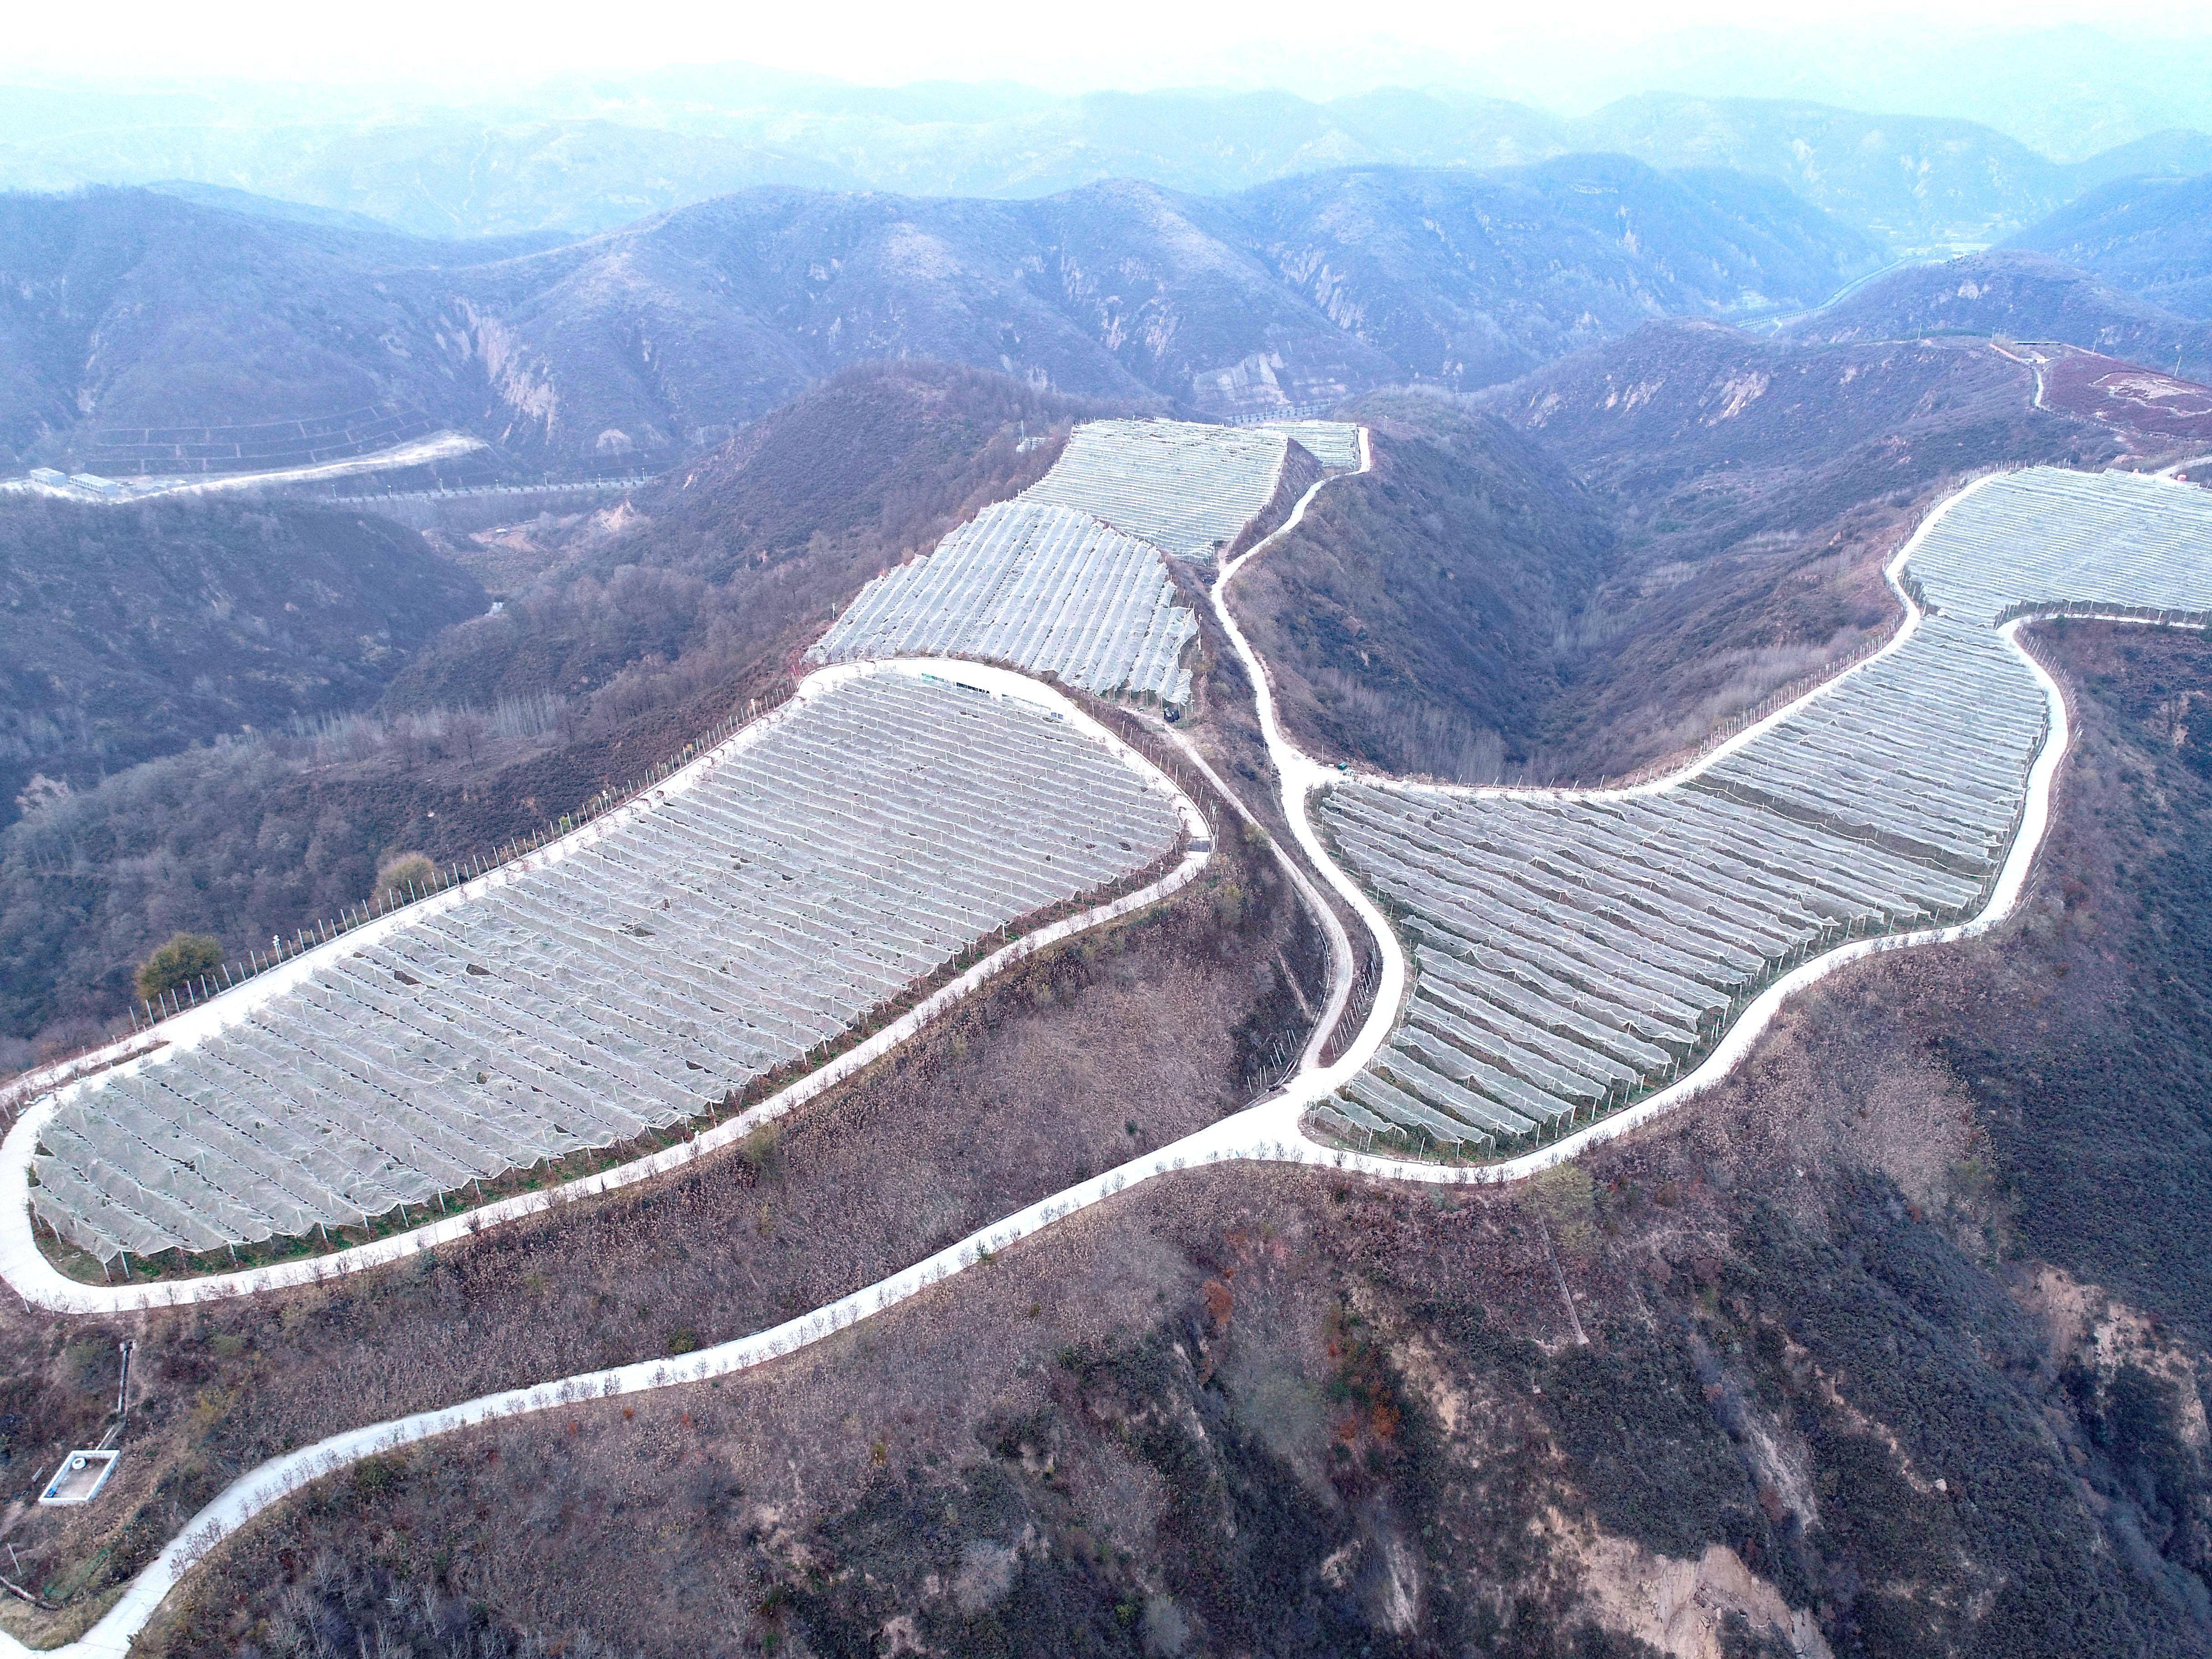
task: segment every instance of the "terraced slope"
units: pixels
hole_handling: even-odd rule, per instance
[[[299,1236],[422,1203],[511,1169],[681,1123],[844,1030],[986,935],[1136,872],[1173,848],[1181,823],[1171,799],[1102,746],[1039,705],[881,670],[811,693],[770,725],[749,729],[691,784],[567,855],[509,868],[447,904],[434,901],[351,937],[368,941],[244,1004],[244,1018],[77,1086],[41,1133],[32,1201],[40,1218],[100,1260]]]
[[[2002,490],[1985,489],[1960,502],[1911,562],[1908,574],[1920,584],[1925,601],[1974,623],[1990,626],[2027,611],[2086,608],[2110,614],[2198,613],[2212,609],[2212,490],[2169,486],[2118,471],[2083,475],[2042,467],[2013,476]]]
[[[276,471],[361,457],[434,434],[441,423],[421,410],[386,404],[305,418],[235,426],[122,427],[91,430],[83,434],[78,461],[82,469],[109,477],[193,477]]]
[[[936,653],[998,660],[1105,696],[1135,696],[1179,704],[1188,699],[1191,676],[1180,658],[1199,630],[1190,611],[1178,604],[1163,562],[1170,554],[1206,557],[1239,543],[1291,477],[1292,483],[1360,465],[1358,428],[1343,423],[1304,420],[1259,428],[1155,421],[1103,421],[1078,427],[1054,470],[1014,501],[995,505],[948,536],[936,550],[876,578],[808,654],[819,663]],[[1303,471],[1285,472],[1293,457]]]
[[[970,656],[1001,660],[1103,696],[1137,695],[1173,702],[1188,701],[1191,675],[1179,659],[1198,628],[1190,610],[1176,604],[1159,549],[1070,507],[1026,499],[994,505],[945,538],[935,552],[898,567],[872,581],[808,655],[818,662],[916,654]]]
[[[1291,420],[1264,422],[1263,429],[1282,432],[1309,451],[1330,472],[1356,471],[1361,465],[1359,428],[1357,423],[1320,420]]]
[[[1279,430],[1160,421],[1094,422],[1077,428],[1058,464],[1023,499],[1072,507],[1182,557],[1207,557],[1230,546],[1274,496],[1291,441]]]
[[[1953,922],[1976,913],[1989,896],[2022,818],[2029,773],[2045,742],[2048,707],[2040,682],[1998,627],[2026,611],[2073,606],[2181,620],[2212,613],[2212,495],[2161,480],[2040,468],[1999,478],[1956,499],[1914,548],[1904,580],[1927,610],[1899,644],[1683,780],[1638,792],[1522,795],[1362,783],[1334,789],[1319,816],[1347,864],[1395,910],[1418,970],[1405,1017],[1375,1061],[1318,1115],[1351,1141],[1489,1154],[1553,1135],[1668,1079],[1703,1054],[1759,990],[1808,957],[1847,939]]]

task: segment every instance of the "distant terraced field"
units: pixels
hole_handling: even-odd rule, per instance
[[[380,405],[321,416],[238,426],[100,428],[84,435],[80,470],[114,477],[189,477],[277,471],[362,457],[432,434],[441,424],[422,410]]]

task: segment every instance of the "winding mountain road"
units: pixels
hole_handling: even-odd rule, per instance
[[[2050,730],[2028,776],[2024,814],[1986,906],[1971,921],[1909,933],[1856,940],[1816,957],[1762,991],[1692,1073],[1638,1103],[1527,1155],[1479,1167],[1443,1165],[1325,1147],[1300,1133],[1301,1116],[1366,1067],[1395,1026],[1411,979],[1407,954],[1381,910],[1324,847],[1308,815],[1313,792],[1339,775],[1293,744],[1282,729],[1267,672],[1226,604],[1231,584],[1299,524],[1325,482],[1307,491],[1284,526],[1222,570],[1210,596],[1215,614],[1254,684],[1263,737],[1279,774],[1284,816],[1313,868],[1369,930],[1378,952],[1379,981],[1374,1003],[1336,1062],[1321,1063],[1329,1033],[1349,1004],[1354,956],[1348,934],[1296,864],[1285,862],[1329,935],[1333,982],[1326,1012],[1294,1074],[1275,1095],[1189,1136],[1036,1203],[890,1276],[785,1324],[684,1357],[584,1373],[353,1430],[276,1459],[239,1479],[194,1518],[80,1640],[49,1651],[71,1656],[120,1656],[191,1566],[228,1534],[306,1484],[374,1454],[519,1415],[740,1373],[789,1353],[904,1301],[1072,1214],[1147,1181],[1208,1164],[1241,1160],[1301,1163],[1395,1180],[1461,1184],[1514,1181],[1646,1123],[1708,1088],[1747,1054],[1790,995],[1847,963],[1877,952],[1978,936],[2002,924],[2016,908],[2049,822],[2051,787],[2068,745],[2067,709],[2060,687],[2019,645],[2020,617],[1999,630],[2032,669],[2048,703]],[[1978,482],[1937,509],[1887,570],[1906,611],[1893,651],[1919,626],[1923,612],[1902,576],[1907,562],[1942,516]],[[1835,686],[1831,681],[1648,791],[1674,789]],[[640,1164],[574,1184],[574,1197],[659,1171]],[[388,1242],[384,1261],[430,1246],[452,1234],[428,1230]],[[744,1132],[736,1122],[680,1150],[679,1164]],[[941,995],[964,994],[1003,964],[996,957]],[[833,1078],[826,1072],[810,1094],[867,1062],[856,1053]],[[1218,787],[1220,782],[1180,732],[1170,734]],[[1121,902],[1120,915],[1164,895],[1151,889]],[[0,1635],[0,1656],[29,1653],[19,1641]],[[229,1285],[220,1295],[278,1287],[270,1281]],[[1372,447],[1362,431],[1361,470],[1373,466]],[[16,1255],[2,1263],[18,1290]],[[1042,935],[1017,947],[1024,954],[1047,942]],[[1076,921],[1088,927],[1109,918],[1097,913]],[[82,1311],[122,1311],[113,1301]],[[867,1059],[891,1045],[878,1039]]]

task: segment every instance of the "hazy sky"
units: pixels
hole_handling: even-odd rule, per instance
[[[9,29],[7,58],[15,73],[109,80],[158,77],[429,82],[450,92],[490,91],[548,76],[738,60],[880,84],[931,78],[1019,80],[1059,90],[1201,84],[1276,84],[1320,95],[1392,82],[1451,82],[1535,95],[1571,81],[1579,63],[1618,58],[1655,33],[1710,27],[1771,30],[1781,15],[1794,31],[1968,33],[2083,21],[2124,34],[2212,34],[2212,0],[1811,0],[1779,14],[1770,0],[1586,0],[1560,8],[1402,0],[1387,8],[1316,0],[1121,0],[1100,6],[1013,0],[705,4],[683,0],[536,0],[526,4],[464,0],[372,0],[356,5],[301,4],[296,0],[112,0],[93,11]]]

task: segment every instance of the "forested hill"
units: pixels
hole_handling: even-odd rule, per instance
[[[775,696],[787,686],[797,653],[868,579],[989,503],[1018,492],[1052,465],[1060,434],[1076,417],[1123,410],[1053,397],[1001,375],[928,362],[865,365],[829,380],[659,486],[599,514],[506,532],[528,544],[536,579],[522,580],[497,616],[416,537],[374,520],[236,509],[47,507],[36,522],[85,531],[80,550],[95,592],[75,595],[80,621],[104,616],[109,586],[148,591],[185,565],[180,542],[212,565],[219,547],[266,549],[274,562],[237,574],[201,574],[171,588],[144,673],[118,663],[120,705],[151,710],[175,704],[233,729],[250,720],[264,733],[183,750],[132,767],[120,744],[133,727],[95,727],[111,744],[103,780],[97,768],[0,836],[0,1071],[28,1062],[44,1046],[84,1041],[121,1014],[131,969],[179,928],[216,935],[233,954],[361,902],[382,866],[406,852],[444,863],[540,830],[599,790],[632,781],[750,700]],[[334,706],[341,692],[357,696],[361,717],[296,734],[282,720],[290,708]],[[349,527],[341,568],[321,563],[307,537]],[[132,649],[137,612],[92,631],[119,650]],[[319,641],[332,660],[287,659],[274,647]],[[229,703],[247,690],[332,702]],[[412,625],[372,608],[410,601],[426,609]],[[290,660],[294,678],[280,684],[252,677]],[[153,572],[125,570],[125,551],[137,548]],[[157,557],[131,538],[162,531]],[[348,654],[380,642],[372,665]]]
[[[2089,273],[2041,254],[2006,249],[1891,272],[1828,307],[1790,324],[1787,332],[1796,340],[1837,342],[1892,341],[1960,335],[2070,344],[2201,381],[2212,377],[2212,323],[2176,313]]]
[[[117,466],[118,452],[155,430],[198,437],[211,429],[234,439],[272,422],[334,420],[384,405],[453,422],[483,407],[488,380],[480,356],[463,338],[466,320],[431,274],[459,264],[493,260],[522,245],[487,241],[461,247],[389,233],[273,219],[140,191],[94,191],[67,198],[0,194],[0,470],[40,459]]]
[[[447,625],[483,611],[486,600],[476,580],[434,553],[417,534],[379,520],[313,508],[165,501],[124,509],[16,497],[0,507],[0,824],[12,820],[33,775],[47,780],[37,793],[93,787],[105,775],[225,732],[368,707],[416,652]]]
[[[842,366],[885,356],[930,356],[1010,373],[1068,393],[1139,399],[1212,415],[1276,413],[1415,376],[1467,387],[1493,382],[1660,315],[1736,316],[1814,304],[1880,258],[1874,244],[1778,185],[1712,171],[1669,174],[1618,156],[1573,156],[1495,172],[1377,168],[1322,173],[1215,198],[1113,181],[1028,201],[933,199],[782,188],[751,189],[556,249],[426,243],[340,225],[297,223],[137,191],[1,198],[0,465],[76,461],[143,429],[243,428],[383,408],[401,421],[470,430],[532,466],[659,465],[705,447]]]
[[[2146,301],[2193,318],[2212,319],[2212,172],[2190,178],[2131,177],[2115,180],[2074,202],[2014,237],[2008,246],[2039,252],[2087,270]]]

